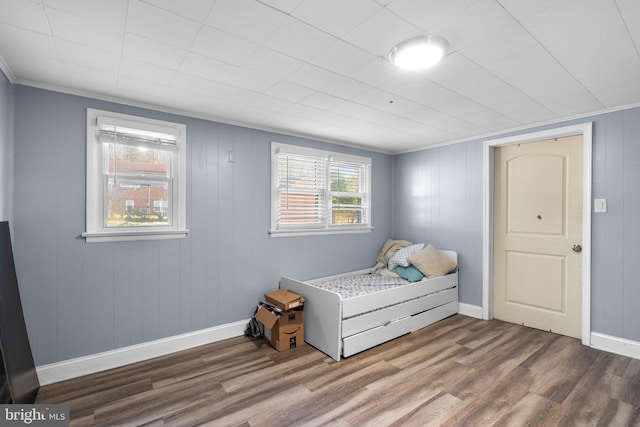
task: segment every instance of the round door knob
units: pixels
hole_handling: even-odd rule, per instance
[[[582,250],[582,246],[579,244],[575,244],[572,246],[572,250],[575,252],[581,252]]]

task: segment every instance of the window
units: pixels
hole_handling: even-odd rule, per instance
[[[274,142],[272,146],[272,210],[271,235],[305,235],[313,233],[367,232],[371,230],[370,193],[371,158],[368,158],[282,144]]]
[[[186,155],[185,151],[186,125],[160,121],[97,110],[87,109],[87,199],[86,218],[87,230],[83,235],[88,242],[178,238],[186,236]]]

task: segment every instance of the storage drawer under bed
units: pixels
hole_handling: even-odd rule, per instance
[[[450,315],[455,314],[458,310],[458,301],[456,300],[436,307],[420,313],[402,318],[391,322],[385,325],[379,326],[354,335],[349,336],[342,339],[342,356],[347,357],[416,330]]]
[[[455,287],[447,290],[431,294],[402,303],[380,309],[343,320],[342,325],[342,339],[367,330],[381,326],[414,314],[419,313],[458,299],[458,289]]]

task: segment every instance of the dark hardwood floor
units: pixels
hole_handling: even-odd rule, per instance
[[[298,425],[375,426],[640,426],[640,361],[582,346],[578,340],[499,321],[483,321],[459,315],[455,315],[438,323],[346,359],[336,362],[309,345],[279,353],[262,341],[239,337],[116,369],[42,387],[38,396],[38,403],[69,403],[71,411],[71,425],[104,425],[193,426],[203,424],[215,426],[294,426]]]

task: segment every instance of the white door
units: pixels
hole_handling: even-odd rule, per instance
[[[582,243],[583,146],[582,135],[497,147],[494,152],[494,239],[493,300],[494,318],[573,337],[581,338],[581,280],[582,256],[580,251]]]

